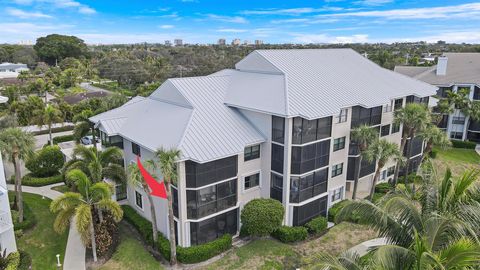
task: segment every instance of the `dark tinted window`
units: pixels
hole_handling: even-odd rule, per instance
[[[255,145],[253,146],[245,147],[244,152],[244,161],[246,161],[259,158],[260,156],[260,145]]]
[[[396,133],[400,131],[400,124],[394,124],[396,123],[392,124],[391,133],[392,134]]]
[[[228,212],[211,218],[200,222],[191,222],[190,227],[191,245],[198,245],[210,242],[220,237],[225,234],[236,235],[238,228],[238,208]]]
[[[480,100],[480,87],[476,86],[475,85],[473,99],[476,100]]]
[[[132,148],[132,153],[138,156],[141,156],[141,152],[140,147],[138,144],[132,142],[131,144]]]
[[[340,137],[342,138],[338,138],[334,139],[333,147],[333,151],[337,151],[345,148],[345,143],[346,137]]]
[[[290,202],[298,203],[328,191],[327,190],[328,167],[305,176],[299,177],[291,176],[290,195]]]
[[[254,187],[259,186],[260,174],[261,173],[257,173],[252,175],[244,177],[244,189],[246,190]]]
[[[409,156],[412,157],[418,155],[422,152],[423,144],[423,139],[420,137],[415,137],[411,146],[410,145],[411,140],[407,140],[404,150],[404,156],[408,156],[408,150],[409,152],[410,150],[410,154]],[[411,149],[408,148],[412,147],[411,148]]]
[[[403,107],[403,99],[396,99],[394,105],[394,110],[395,110],[399,109]]]
[[[173,208],[174,216],[178,218],[178,193],[177,189],[172,186],[171,191],[172,189],[172,204]]]
[[[213,214],[231,207],[235,206],[237,202],[237,179],[229,181],[197,190],[187,190],[187,218],[198,219]]]
[[[360,106],[355,106],[353,107],[352,108],[352,119],[351,128],[353,128],[357,127],[361,125],[377,125],[381,123],[382,110],[382,106],[380,106],[372,108],[364,108]]]
[[[284,159],[284,147],[276,144],[272,144],[272,148],[271,165],[271,169],[279,173],[283,173],[283,169],[284,163],[283,165]]]
[[[282,196],[283,190],[283,176],[275,174],[276,173],[271,173],[271,190],[270,197],[279,201],[282,202],[282,200],[283,194]]]
[[[381,127],[381,133],[380,135],[382,136],[386,136],[390,134],[390,125],[385,125]]]
[[[292,146],[292,150],[291,171],[292,174],[301,174],[323,167],[328,165],[329,158],[330,140],[320,142],[303,146]]]
[[[356,170],[358,170],[358,163],[359,157],[350,157],[348,158],[347,171],[347,180],[354,180]],[[363,158],[362,160],[362,164],[360,170],[360,178],[370,174],[374,172],[375,170],[376,161],[370,162]]]
[[[237,173],[237,156],[230,157],[205,163],[202,164],[191,161],[185,161],[186,171],[186,177],[187,187],[199,187],[214,183],[223,180],[230,178],[236,177]]]
[[[284,137],[285,119],[276,116],[272,116],[272,141],[273,141],[284,144]]]
[[[339,164],[333,165],[332,168],[332,178],[342,174],[343,172],[343,163],[341,163]]]
[[[319,140],[330,137],[331,135],[332,117],[327,117],[315,120],[308,120],[297,117],[293,119],[292,142],[294,144],[303,144],[314,141]]]
[[[327,202],[328,196],[326,196],[301,206],[295,206],[293,212],[293,226],[301,226],[303,225],[312,219],[319,216],[326,216],[327,212]]]

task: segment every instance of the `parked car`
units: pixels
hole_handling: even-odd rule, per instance
[[[85,136],[80,139],[80,142],[84,145],[89,145],[93,144],[93,136],[89,135],[87,136]],[[99,140],[97,137],[96,141],[99,142]]]

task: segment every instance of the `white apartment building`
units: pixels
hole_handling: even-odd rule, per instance
[[[0,79],[5,78],[16,78],[23,71],[27,71],[29,70],[26,64],[22,64],[18,63],[17,64],[11,63],[1,63],[0,66]]]
[[[438,64],[430,67],[400,66],[395,67],[395,71],[439,87],[436,95],[440,98],[446,98],[448,91],[456,92],[460,89],[465,89],[469,91],[469,100],[480,101],[480,53],[446,53],[438,59]],[[451,139],[462,140],[468,140],[480,143],[480,122],[471,120],[468,115],[464,115],[459,109],[455,109],[450,115],[444,115],[439,127],[445,130]]]
[[[182,154],[178,164],[178,182],[173,191],[176,231],[179,246],[190,246],[211,241],[226,233],[236,235],[241,225],[240,211],[247,202],[255,198],[274,198],[284,205],[286,212],[284,224],[291,226],[303,225],[314,217],[325,215],[332,204],[345,198],[347,192],[351,190],[358,155],[355,144],[350,141],[350,130],[364,123],[378,130],[380,137],[400,144],[401,127],[392,125],[393,110],[409,102],[429,103],[429,96],[436,94],[436,87],[382,68],[350,49],[315,49],[311,50],[256,50],[235,65],[235,69],[223,70],[208,76],[169,79],[147,98],[136,97],[123,106],[90,118],[100,131],[102,142],[108,145],[116,145],[124,149],[125,165],[134,162],[137,155],[143,160],[152,159],[155,151],[160,148],[176,147]],[[141,188],[117,186],[117,200],[125,200],[143,216],[150,220],[149,202]],[[155,197],[158,230],[168,236],[167,202]],[[361,165],[359,190],[366,192],[371,186],[375,165],[366,162]],[[421,157],[423,141],[415,139],[412,149],[412,169]],[[380,178],[385,181],[393,174],[394,162],[390,160]],[[161,179],[161,173],[157,172],[157,178]]]

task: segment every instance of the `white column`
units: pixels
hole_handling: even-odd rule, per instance
[[[290,178],[291,156],[292,135],[293,125],[293,118],[285,118],[285,126],[284,149],[284,157],[283,180],[283,199],[282,199],[285,209],[285,213],[284,224],[290,226],[292,225],[293,211],[289,206],[290,188]]]

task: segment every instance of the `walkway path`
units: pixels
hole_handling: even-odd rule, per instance
[[[387,244],[387,239],[385,238],[375,238],[377,239],[372,239],[361,243],[349,249],[348,252],[353,254],[354,253],[361,257],[368,253],[369,250],[374,247],[382,246]]]
[[[70,225],[70,229],[68,237],[63,266],[64,270],[85,270],[85,247],[82,242],[79,234],[74,225],[75,221],[73,220]],[[36,187],[22,186],[22,192],[32,193],[44,196],[49,198],[53,200],[57,198],[63,193],[50,189],[55,186],[63,185],[63,183],[58,183],[41,187]],[[8,190],[14,190],[14,185],[8,183]]]
[[[480,155],[480,144],[477,144],[475,149],[478,154]]]

